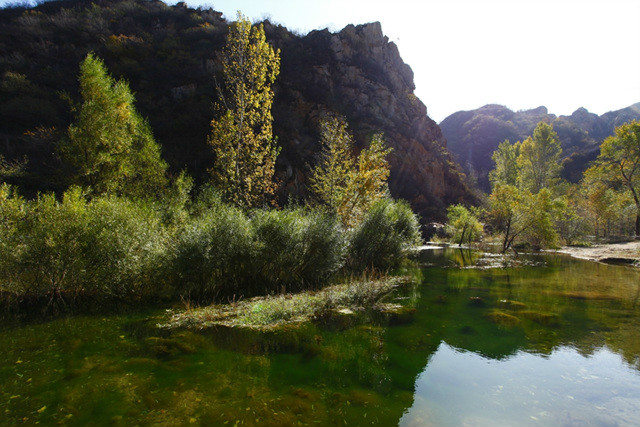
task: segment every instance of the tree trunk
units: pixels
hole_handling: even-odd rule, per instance
[[[511,219],[507,220],[507,225],[504,238],[503,243],[502,253],[505,254],[509,247],[509,237],[511,226]]]

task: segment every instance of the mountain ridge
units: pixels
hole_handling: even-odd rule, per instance
[[[206,141],[216,96],[214,77],[220,70],[217,54],[224,44],[229,23],[214,9],[191,9],[182,2],[170,7],[158,0],[97,0],[91,3],[74,0],[60,0],[41,4],[33,8],[0,9],[0,114],[4,118],[0,127],[0,153],[8,159],[29,158],[27,173],[13,181],[32,192],[61,189],[55,173],[59,164],[54,154],[55,138],[61,137],[72,119],[68,99],[77,100],[77,75],[79,63],[90,50],[101,57],[114,78],[126,78],[135,94],[137,109],[148,119],[173,173],[185,168],[200,182],[204,181],[213,158]],[[320,149],[318,123],[324,112],[338,112],[347,118],[359,149],[363,148],[373,133],[382,132],[393,151],[389,159],[391,170],[389,185],[392,196],[407,199],[424,220],[441,219],[448,204],[475,200],[446,148],[446,141],[438,125],[428,117],[425,105],[414,94],[413,72],[400,56],[396,45],[385,36],[379,23],[348,26],[336,33],[318,29],[300,37],[282,26],[263,21],[267,40],[281,51],[281,72],[274,86],[275,98],[273,107],[274,131],[282,148],[277,164],[277,179],[281,184],[280,201],[307,198],[306,179]],[[40,129],[53,129],[51,133],[33,131]]]
[[[527,110],[514,111],[504,106],[496,104],[488,104],[477,109],[457,112],[449,116],[439,124],[447,140],[447,146],[454,157],[462,166],[466,173],[477,177],[479,188],[489,191],[488,173],[493,167],[491,156],[500,143],[506,139],[512,142],[521,141],[532,135],[534,129],[538,122],[543,121],[552,124],[559,137],[563,151],[563,177],[571,182],[577,182],[589,163],[597,157],[601,142],[607,137],[613,134],[615,127],[634,119],[640,119],[640,102],[627,107],[598,115],[590,112],[584,107],[577,108],[571,115],[557,115],[551,113],[543,106]]]

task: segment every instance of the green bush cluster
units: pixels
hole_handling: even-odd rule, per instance
[[[367,269],[384,270],[397,266],[406,253],[408,249],[419,244],[420,236],[418,220],[407,202],[382,199],[374,204],[365,216],[362,222],[351,232],[347,263],[348,269],[354,272],[361,272]]]
[[[65,192],[60,202],[52,194],[42,195],[31,201],[25,201],[15,194],[9,186],[3,185],[0,190],[0,269],[2,273],[0,280],[0,290],[14,296],[35,298],[48,297],[52,300],[70,301],[79,296],[140,296],[156,286],[162,270],[165,258],[167,236],[155,210],[143,203],[115,197],[98,198],[88,203],[79,188],[74,187]]]
[[[352,230],[344,230],[336,217],[316,209],[296,208],[245,211],[224,203],[211,191],[205,191],[197,201],[182,207],[172,207],[173,215],[167,215],[166,208],[157,203],[114,196],[101,196],[88,200],[79,188],[71,187],[59,201],[49,193],[28,201],[15,194],[11,186],[4,184],[0,189],[0,293],[19,299],[40,299],[57,303],[72,304],[79,297],[91,297],[98,301],[109,298],[131,301],[162,298],[187,298],[207,302],[216,299],[316,289],[329,283],[338,274],[347,275],[369,269],[387,269],[397,264],[407,248],[419,241],[417,220],[406,203],[383,200],[374,205],[359,226]]]
[[[279,210],[256,210],[248,214],[215,198],[204,203],[209,207],[191,220],[180,234],[176,245],[174,267],[180,290],[188,293],[192,297],[202,297],[221,294],[228,296],[253,295],[312,288],[328,283],[343,264],[345,243],[343,234],[336,219],[320,212],[298,208]],[[196,212],[203,209],[200,204]]]

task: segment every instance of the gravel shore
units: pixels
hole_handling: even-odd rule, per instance
[[[585,259],[594,261],[633,264],[640,267],[640,241],[634,241],[625,243],[596,245],[589,247],[564,247],[556,252],[565,253],[577,258]]]

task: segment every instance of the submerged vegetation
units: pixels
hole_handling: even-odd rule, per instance
[[[407,282],[409,278],[397,277],[376,279],[364,276],[357,279],[352,278],[347,283],[329,286],[317,291],[307,291],[295,294],[283,294],[265,297],[257,297],[232,303],[216,305],[182,311],[171,315],[170,319],[159,327],[167,328],[186,327],[205,328],[215,326],[234,326],[254,328],[269,328],[286,323],[307,321],[312,318],[334,310],[339,314],[348,315],[353,314],[352,309],[361,309],[373,307],[380,297],[388,293],[400,284]]]
[[[462,425],[465,419],[490,419],[490,424],[526,425],[532,416],[542,417],[544,425],[558,425],[570,414],[574,420],[602,420],[609,424],[634,425],[640,416],[637,403],[640,389],[637,293],[640,271],[577,260],[553,254],[521,256],[536,264],[506,268],[449,268],[448,257],[461,251],[454,249],[422,252],[419,259],[430,266],[413,275],[416,280],[393,289],[374,310],[333,310],[308,322],[283,322],[277,327],[228,327],[223,324],[200,329],[198,319],[192,326],[157,328],[171,316],[163,309],[140,310],[114,315],[76,316],[4,329],[0,335],[3,351],[0,355],[0,415],[4,425],[76,425],[245,426],[346,425],[395,426],[409,417],[419,425],[426,410],[435,425]],[[237,302],[252,305],[243,320],[257,325],[297,315],[296,295]],[[411,311],[404,319],[382,313],[391,304]],[[208,313],[208,308],[193,308],[184,315]],[[466,397],[462,406],[455,396]]]

